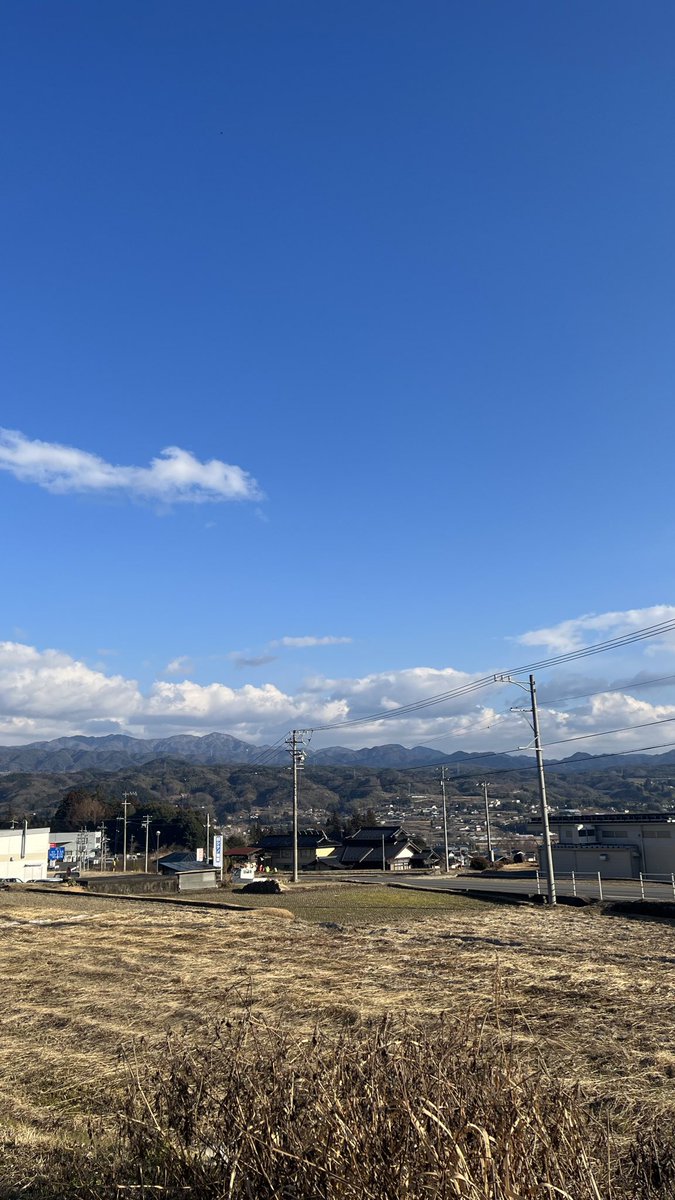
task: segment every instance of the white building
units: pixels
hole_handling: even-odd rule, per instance
[[[77,865],[85,868],[92,865],[100,858],[101,840],[101,831],[80,830],[76,832],[64,832],[52,831],[50,835],[50,847],[52,851],[58,851],[50,856],[53,866],[57,869],[64,867]]]
[[[50,841],[50,828],[28,828],[24,825],[13,829],[0,829],[0,882],[4,879],[17,879],[23,881],[47,879],[48,854]]]

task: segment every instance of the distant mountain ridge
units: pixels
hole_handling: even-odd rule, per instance
[[[0,747],[0,773],[52,772],[63,773],[91,770],[110,772],[132,768],[159,758],[173,758],[200,765],[216,765],[253,764],[264,756],[265,765],[287,764],[289,758],[283,747],[256,746],[227,734],[213,732],[202,736],[184,734],[165,738],[140,739],[122,734],[65,737],[19,746]],[[308,751],[308,761],[325,766],[344,766],[398,769],[408,767],[485,765],[485,770],[531,768],[533,761],[531,757],[491,753],[455,752],[449,755],[423,746],[408,748],[395,743],[355,749],[337,746]],[[564,760],[547,759],[547,766],[566,773],[602,768],[639,763],[675,764],[675,749],[662,754],[594,755],[577,753]]]

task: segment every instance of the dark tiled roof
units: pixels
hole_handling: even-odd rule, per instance
[[[341,864],[346,864],[371,863],[382,861],[382,845],[362,843],[361,844],[349,843],[344,846],[340,860]],[[385,862],[396,858],[405,848],[416,850],[408,841],[404,840],[396,843],[389,843],[385,841],[384,852]]]
[[[354,834],[345,839],[348,843],[378,843],[381,845],[383,835],[386,841],[396,841],[407,840],[408,836],[405,830],[400,825],[383,825],[379,826],[362,827]]]
[[[312,830],[310,831],[299,831],[298,838],[298,845],[302,847],[335,846],[340,844],[331,839],[321,830]],[[292,833],[266,834],[260,841],[260,850],[289,849],[292,845]]]

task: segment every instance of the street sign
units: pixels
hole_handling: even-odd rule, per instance
[[[65,846],[51,846],[48,851],[48,861],[54,861],[63,860],[65,857]]]
[[[222,867],[223,863],[223,835],[215,835],[213,841],[213,865],[217,867]]]

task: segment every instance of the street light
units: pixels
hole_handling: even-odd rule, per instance
[[[521,688],[530,694],[531,704],[531,726],[534,737],[531,745],[522,749],[534,748],[537,765],[544,850],[545,854],[549,904],[556,905],[557,899],[547,801],[543,759],[539,727],[536,693],[535,677],[530,673],[528,686],[508,675],[494,675],[495,682],[509,683]],[[527,710],[515,710],[525,714]]]

